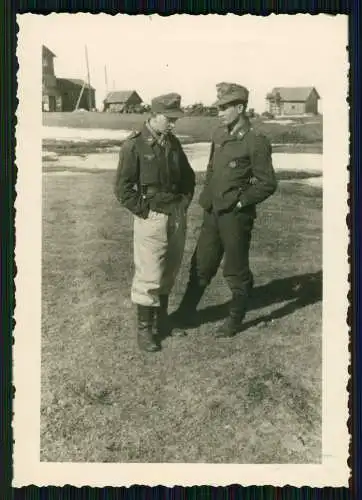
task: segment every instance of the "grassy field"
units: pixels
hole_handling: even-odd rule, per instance
[[[93,174],[44,175],[43,194],[43,263],[41,461],[271,463],[315,463],[321,460],[321,191],[313,188],[292,183],[281,183],[276,194],[260,207],[252,244],[251,263],[255,275],[256,287],[246,320],[246,330],[233,339],[217,340],[211,335],[227,313],[228,291],[220,271],[200,304],[200,328],[188,330],[186,337],[169,337],[163,341],[163,351],[153,354],[140,354],[136,344],[134,310],[129,297],[132,274],[132,216],[118,205],[112,194],[113,172],[98,172]],[[185,287],[189,262],[199,230],[202,212],[196,202],[200,186],[190,209],[187,245],[182,269],[171,300],[171,311],[177,307]]]
[[[138,129],[147,117],[147,114],[122,114],[77,112],[79,113],[43,113],[43,125],[48,126],[87,128],[123,129],[127,130]],[[322,144],[323,138],[323,125],[321,116],[317,116],[312,118],[301,118],[293,119],[293,126],[281,123],[269,122],[259,118],[252,120],[254,128],[261,131],[274,143],[279,144]],[[184,117],[177,121],[176,128],[176,132],[181,135],[186,135],[189,137],[188,142],[198,142],[209,141],[213,131],[219,122],[217,117]]]

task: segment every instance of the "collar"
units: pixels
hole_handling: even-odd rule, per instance
[[[145,129],[147,137],[146,138],[146,142],[151,146],[157,143],[159,146],[164,147],[167,141],[167,134],[161,134],[155,131],[151,126],[149,121],[147,121],[146,120],[144,129]]]
[[[144,128],[143,126],[142,134],[144,138],[146,143],[151,146],[153,146],[157,141],[156,133],[155,132],[151,127],[148,121],[144,123]]]
[[[231,139],[240,140],[244,137],[246,133],[250,130],[251,126],[250,122],[248,118],[247,118],[240,122],[236,123],[236,124],[231,130],[227,130],[227,134]]]

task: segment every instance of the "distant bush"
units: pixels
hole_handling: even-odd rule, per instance
[[[261,116],[268,119],[273,119],[274,117],[275,116],[271,113],[267,111],[266,111],[262,113]]]
[[[217,108],[209,106],[205,106],[201,103],[196,103],[185,107],[184,110],[186,116],[217,116],[218,113]]]
[[[205,107],[203,115],[206,116],[216,116],[218,115],[218,111],[216,107]]]
[[[291,143],[295,144],[302,143],[309,143],[314,141],[315,139],[307,136],[303,134],[300,130],[286,130],[286,131],[279,133],[274,134],[274,135],[273,139],[275,143],[286,144]]]
[[[255,127],[263,133],[275,144],[311,144],[323,142],[323,132],[320,126],[313,127],[311,126],[302,126],[294,128],[288,128],[283,130],[277,125],[273,128],[265,122],[264,126],[261,124]]]
[[[126,111],[128,113],[142,114],[147,111],[147,106],[146,106],[142,104],[139,104],[135,105],[131,105],[127,106]]]

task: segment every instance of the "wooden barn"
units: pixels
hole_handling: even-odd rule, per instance
[[[42,48],[42,111],[61,111],[62,107],[61,97],[57,83],[54,68],[54,59],[56,56],[50,49],[43,45]]]
[[[67,112],[75,110],[80,94],[83,88],[82,96],[78,105],[78,108],[82,109],[91,110],[96,107],[95,98],[95,89],[87,84],[81,79],[58,78],[57,81],[59,91],[61,96],[62,104],[61,110]]]
[[[109,112],[127,113],[132,111],[132,109],[141,104],[142,100],[137,91],[133,90],[129,90],[127,91],[115,91],[108,93],[104,101],[104,111]]]
[[[285,116],[311,114],[318,114],[318,101],[320,97],[317,91],[314,87],[276,87],[266,96],[268,111],[275,116]]]

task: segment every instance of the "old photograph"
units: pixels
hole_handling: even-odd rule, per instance
[[[20,385],[14,409],[16,428],[37,430],[30,446],[40,469],[50,473],[48,484],[92,483],[94,476],[74,467],[104,465],[99,471],[101,485],[111,484],[112,466],[123,464],[121,484],[136,483],[136,465],[152,466],[140,478],[154,477],[162,485],[162,466],[175,466],[171,476],[186,466],[201,478],[222,482],[220,465],[231,471],[226,480],[248,483],[243,467],[252,466],[252,484],[269,479],[275,469],[278,485],[298,483],[298,467],[304,470],[299,480],[343,485],[348,478],[347,383],[348,379],[347,272],[346,184],[348,180],[347,22],[344,16],[193,16],[56,14],[19,16],[19,100],[18,153],[18,270],[28,284],[17,286],[19,319],[15,333],[15,371]],[[35,389],[39,406],[22,414],[20,398]],[[21,360],[33,352],[34,378],[27,378]],[[28,463],[19,446],[17,453],[19,467]],[[32,242],[33,250],[23,254],[19,245]],[[39,481],[45,481],[44,473],[36,472]]]

